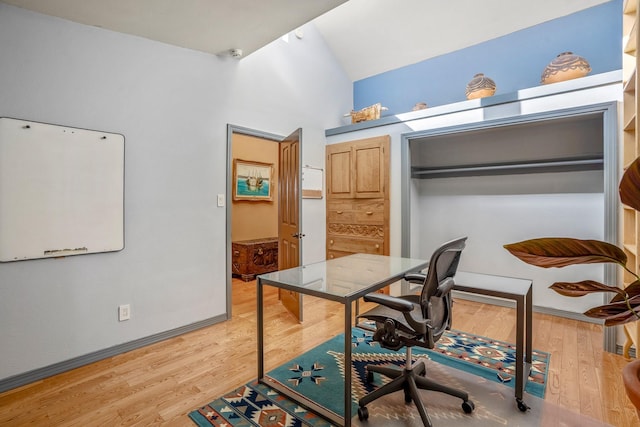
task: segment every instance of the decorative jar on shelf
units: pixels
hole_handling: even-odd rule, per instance
[[[466,95],[467,99],[474,99],[486,97],[493,96],[496,90],[496,86],[495,82],[491,79],[487,77],[482,73],[477,73],[473,78],[466,86]]]
[[[561,53],[547,65],[542,74],[541,79],[541,84],[549,84],[574,79],[586,76],[591,70],[589,62],[584,58],[569,52]]]

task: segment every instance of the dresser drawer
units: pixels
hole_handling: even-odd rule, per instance
[[[378,239],[357,239],[346,237],[329,236],[327,243],[327,251],[338,251],[356,253],[379,254],[384,254],[384,240]]]
[[[350,223],[341,223],[335,222],[327,224],[327,237],[330,241],[334,236],[348,237],[354,239],[372,239],[385,240],[385,231],[383,225],[356,224]],[[328,240],[326,244],[330,244]]]
[[[385,201],[379,201],[361,200],[363,201],[350,201],[330,203],[327,207],[327,221],[331,223],[377,224],[384,224],[384,211]]]
[[[383,224],[384,220],[384,213],[381,211],[362,211],[328,210],[328,223],[339,223],[370,224]]]
[[[351,252],[347,252],[332,250],[328,250],[327,253],[327,260],[334,259],[350,255],[354,254]]]

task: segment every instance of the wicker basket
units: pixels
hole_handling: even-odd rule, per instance
[[[351,123],[356,123],[364,121],[373,120],[379,119],[381,112],[382,108],[381,103],[379,103],[366,107],[358,111],[351,111]]]

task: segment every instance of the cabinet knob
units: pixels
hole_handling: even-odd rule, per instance
[[[332,240],[329,241],[330,244],[334,244],[334,241]]]
[[[332,255],[331,253],[329,256],[330,259],[333,259],[334,257],[333,253]]]
[[[366,215],[371,215],[374,213],[372,211],[368,211],[367,210]]]
[[[377,243],[375,246],[376,249],[379,249],[380,247],[379,243],[378,245]]]
[[[233,252],[235,256],[237,256],[241,253],[240,252],[236,250],[236,251]]]

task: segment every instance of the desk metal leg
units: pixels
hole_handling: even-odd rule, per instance
[[[533,362],[532,355],[532,349],[533,351],[532,342],[532,313],[533,309],[532,300],[532,287],[529,287],[526,297],[526,348],[525,361],[530,364]],[[527,369],[527,375],[529,372]]]
[[[257,347],[258,369],[258,381],[261,381],[264,377],[264,338],[263,334],[264,318],[263,295],[263,287],[260,277],[257,280]]]
[[[351,337],[352,331],[351,327],[352,307],[352,303],[348,301],[345,305],[345,311],[344,315],[345,317],[344,346],[344,426],[347,427],[351,426],[351,420],[352,416],[351,411],[352,369],[352,354]]]
[[[525,339],[524,335],[525,331],[525,315],[524,298],[516,298],[516,310],[517,314],[516,325],[516,382],[515,391],[516,399],[520,401],[522,400],[525,380],[524,377],[524,349]]]
[[[516,386],[515,394],[518,407],[523,413],[530,408],[523,402],[524,389],[529,377],[531,355],[531,344],[532,340],[531,333],[532,328],[531,323],[532,316],[530,303],[531,301],[531,287],[526,296],[519,296],[516,300],[517,317],[516,326]],[[527,355],[527,361],[525,361],[525,350]],[[525,345],[525,338],[526,340],[526,348]]]

